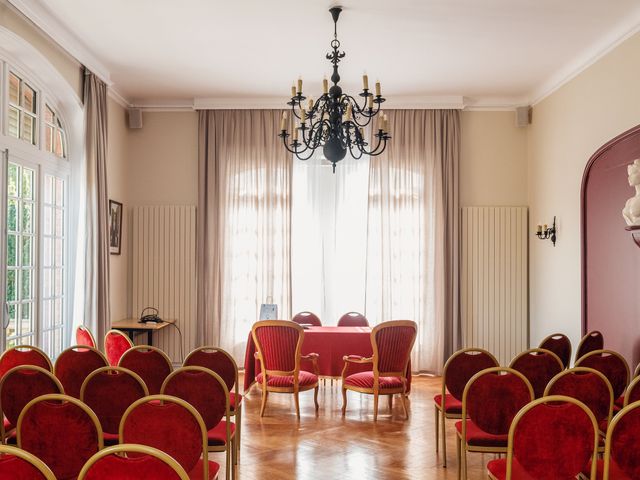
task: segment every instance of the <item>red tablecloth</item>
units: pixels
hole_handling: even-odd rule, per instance
[[[372,349],[370,337],[371,327],[341,327],[328,326],[324,327],[310,327],[305,330],[302,348],[302,354],[319,353],[318,363],[320,375],[332,377],[340,377],[344,366],[343,356],[348,355],[359,355],[365,357],[372,357]],[[260,372],[260,363],[254,358],[255,346],[251,333],[248,339],[245,357],[244,391],[248,391],[255,380],[256,375]],[[361,371],[371,370],[372,364],[350,364],[349,373],[354,373]],[[411,374],[410,376],[410,364],[407,372],[408,386],[410,391]],[[310,370],[311,366],[303,363],[302,368]]]

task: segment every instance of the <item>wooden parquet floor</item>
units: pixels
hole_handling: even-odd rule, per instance
[[[242,448],[236,479],[241,480],[334,479],[349,480],[378,479],[410,479],[457,480],[457,469],[454,420],[447,420],[447,446],[448,468],[442,468],[440,454],[435,453],[433,396],[440,392],[440,377],[414,376],[409,403],[410,419],[403,421],[402,406],[395,398],[391,415],[386,399],[381,399],[377,424],[372,421],[373,397],[349,392],[346,418],[341,417],[342,398],[339,382],[321,384],[319,396],[320,409],[316,417],[312,391],[300,393],[301,419],[297,422],[292,395],[270,394],[265,416],[260,418],[260,392],[255,385],[248,394],[243,409]],[[494,456],[469,453],[468,479],[486,479],[486,463]],[[212,454],[211,459],[222,463],[221,454]],[[224,472],[220,471],[219,479],[224,480]]]

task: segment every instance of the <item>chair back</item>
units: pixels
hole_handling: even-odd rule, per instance
[[[605,443],[604,466],[604,480],[620,478],[611,476],[611,461],[615,462],[617,469],[629,479],[636,479],[640,478],[640,455],[638,455],[638,446],[640,443],[640,401],[629,404],[615,415],[608,429]]]
[[[299,371],[300,365],[301,348],[304,336],[304,330],[299,324],[290,321],[276,320],[267,320],[254,323],[252,330],[252,335],[261,364],[265,374],[292,375]]]
[[[201,416],[192,405],[182,399],[165,395],[151,395],[135,402],[127,410],[122,419],[119,430],[120,444],[131,443],[145,445],[161,450],[173,458],[183,467],[186,472],[191,472],[198,463],[200,456],[207,460],[207,429]],[[208,461],[203,461],[204,479],[208,478]]]
[[[604,350],[600,349],[589,352],[576,361],[575,366],[580,366],[592,368],[604,374],[611,384],[615,400],[623,395],[628,384],[630,374],[628,365],[625,359],[618,353],[610,350]]]
[[[624,399],[624,406],[633,403],[640,400],[640,376],[636,376],[632,381],[627,388]]]
[[[97,369],[87,376],[81,387],[80,400],[89,406],[96,414],[101,424],[103,432],[117,435],[119,431],[119,426],[122,416],[128,407],[137,400],[149,395],[146,385],[139,375],[125,368],[108,366]]]
[[[30,453],[15,447],[6,445],[0,445],[0,480],[56,480],[55,476],[48,466],[47,466],[39,459]]]
[[[131,348],[124,353],[120,359],[118,366],[128,369],[138,374],[145,383],[150,395],[154,395],[160,393],[163,382],[173,370],[172,362],[164,352],[158,348],[146,345],[139,345]]]
[[[548,336],[540,342],[539,348],[548,350],[556,354],[562,361],[564,368],[568,368],[571,360],[572,348],[570,339],[565,335],[561,333],[556,333]]]
[[[229,392],[223,379],[214,372],[204,367],[192,366],[180,368],[172,372],[166,379],[161,390],[161,394],[180,398],[186,401],[196,409],[201,416],[208,431],[213,428],[224,418],[229,423],[230,409]]]
[[[636,367],[634,371],[633,376],[634,378],[640,376],[640,362]]]
[[[511,423],[520,409],[534,399],[534,393],[531,385],[524,375],[517,371],[507,367],[491,367],[475,374],[469,381],[465,387],[462,400],[463,404],[462,411],[462,438],[466,438],[466,420],[470,419],[482,430],[494,435],[504,435],[508,434]]]
[[[337,326],[368,327],[369,325],[367,318],[363,315],[357,312],[350,312],[343,315],[338,321]]]
[[[224,381],[230,393],[235,386],[236,396],[238,393],[238,368],[236,362],[230,354],[221,348],[209,346],[205,346],[193,350],[186,358],[183,363],[184,366],[198,366],[206,368],[218,374]]]
[[[534,348],[525,351],[515,357],[512,361],[509,367],[522,373],[530,382],[534,390],[535,399],[543,396],[545,388],[550,380],[564,369],[564,365],[559,357],[551,351],[539,348]]]
[[[54,367],[54,373],[63,385],[65,394],[72,396],[76,398],[80,398],[80,390],[83,382],[90,373],[98,369],[108,365],[107,360],[101,352],[94,348],[83,345],[76,345],[65,350],[57,357]]]
[[[374,376],[394,376],[405,377],[407,367],[415,340],[417,332],[417,323],[407,320],[396,320],[381,323],[375,326],[371,333],[371,339],[373,354],[373,366]]]
[[[89,329],[83,325],[79,325],[76,329],[75,335],[76,339],[76,345],[86,345],[97,349],[97,344],[93,335]]]
[[[13,368],[20,365],[32,365],[41,367],[53,373],[53,366],[51,361],[45,352],[36,347],[27,345],[21,345],[7,349],[0,357],[0,377]]]
[[[292,319],[293,322],[300,324],[306,324],[314,326],[323,326],[318,316],[311,312],[303,311],[295,315]]]
[[[78,480],[101,480],[111,478],[121,480],[189,480],[189,476],[178,462],[164,452],[148,446],[133,444],[124,444],[106,448],[95,454],[85,465],[80,473]]]
[[[102,431],[98,419],[93,411],[78,399],[65,395],[51,394],[38,397],[27,404],[20,415],[17,427],[17,439],[18,447],[30,452],[48,465],[58,480],[75,479],[87,460],[103,447]]]
[[[104,339],[104,350],[110,366],[117,366],[122,356],[126,351],[134,346],[134,345],[130,338],[123,332],[119,330],[113,329],[107,332]]]
[[[602,333],[599,331],[592,331],[583,336],[580,342],[576,351],[576,355],[575,359],[576,361],[588,353],[595,350],[599,350],[604,348],[604,341]]]
[[[451,355],[445,364],[443,370],[442,398],[444,403],[446,390],[457,400],[462,401],[463,391],[469,379],[482,370],[493,367],[498,367],[499,363],[495,357],[488,351],[478,348],[466,348],[457,351]]]
[[[19,416],[25,406],[33,399],[46,394],[64,394],[63,387],[59,380],[50,372],[40,367],[28,365],[23,365],[10,369],[0,380],[0,410],[11,425],[16,426],[18,421]],[[3,424],[1,428],[5,428]]]
[[[544,392],[544,396],[555,395],[562,395],[577,399],[586,405],[590,409],[599,425],[604,420],[610,421],[613,412],[614,398],[613,391],[610,383],[602,373],[596,370],[585,367],[576,367],[562,372],[551,379]]]
[[[527,478],[534,478],[539,480],[572,479],[581,473],[590,460],[592,461],[592,474],[591,478],[595,479],[596,459],[598,444],[598,428],[594,417],[590,409],[580,401],[567,396],[549,396],[534,401],[524,407],[515,418],[510,428],[507,458],[507,478],[511,478],[512,465],[514,457],[523,470],[528,474]]]

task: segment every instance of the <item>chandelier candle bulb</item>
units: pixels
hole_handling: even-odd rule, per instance
[[[294,125],[292,135],[292,139],[293,137],[294,142],[298,140],[298,130],[297,126]]]
[[[302,93],[302,87],[303,83],[302,78],[298,78],[297,83],[297,87],[299,95],[300,94]]]
[[[537,233],[540,234],[542,233],[542,226],[543,225],[539,224],[537,226]]]
[[[371,95],[372,96],[368,96],[368,107],[371,111],[373,108],[373,96]]]
[[[379,80],[375,85],[376,96],[381,96],[381,86]]]
[[[291,87],[291,96],[294,97],[296,96],[296,89],[295,85]]]
[[[328,93],[328,80],[325,76],[325,78],[323,78],[323,93],[326,94]]]
[[[368,90],[368,77],[365,73],[362,78],[363,78],[363,90]]]
[[[301,123],[304,123],[306,120],[306,111],[305,109],[301,109]]]
[[[360,136],[363,140],[364,138],[364,128],[360,127],[359,130]]]
[[[309,98],[308,103],[308,111],[311,111],[313,109],[313,105],[314,103],[313,98]]]
[[[287,113],[283,112],[283,115],[281,121],[281,125],[280,130],[285,132],[286,128]]]

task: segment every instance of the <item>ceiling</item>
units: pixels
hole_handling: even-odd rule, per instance
[[[540,98],[638,28],[640,24],[640,1],[630,0],[342,0],[344,9],[338,25],[338,36],[347,55],[340,66],[345,90],[359,89],[362,72],[368,73],[371,82],[380,79],[385,96],[405,98],[463,96],[477,103],[528,103]],[[106,68],[115,89],[131,104],[174,104],[193,102],[193,98],[285,100],[293,80],[302,75],[307,91],[319,94],[323,75],[331,73],[325,56],[334,31],[328,8],[336,3],[329,0],[300,1],[230,0],[10,0],[61,43],[87,65],[92,64],[80,56],[89,56]]]

